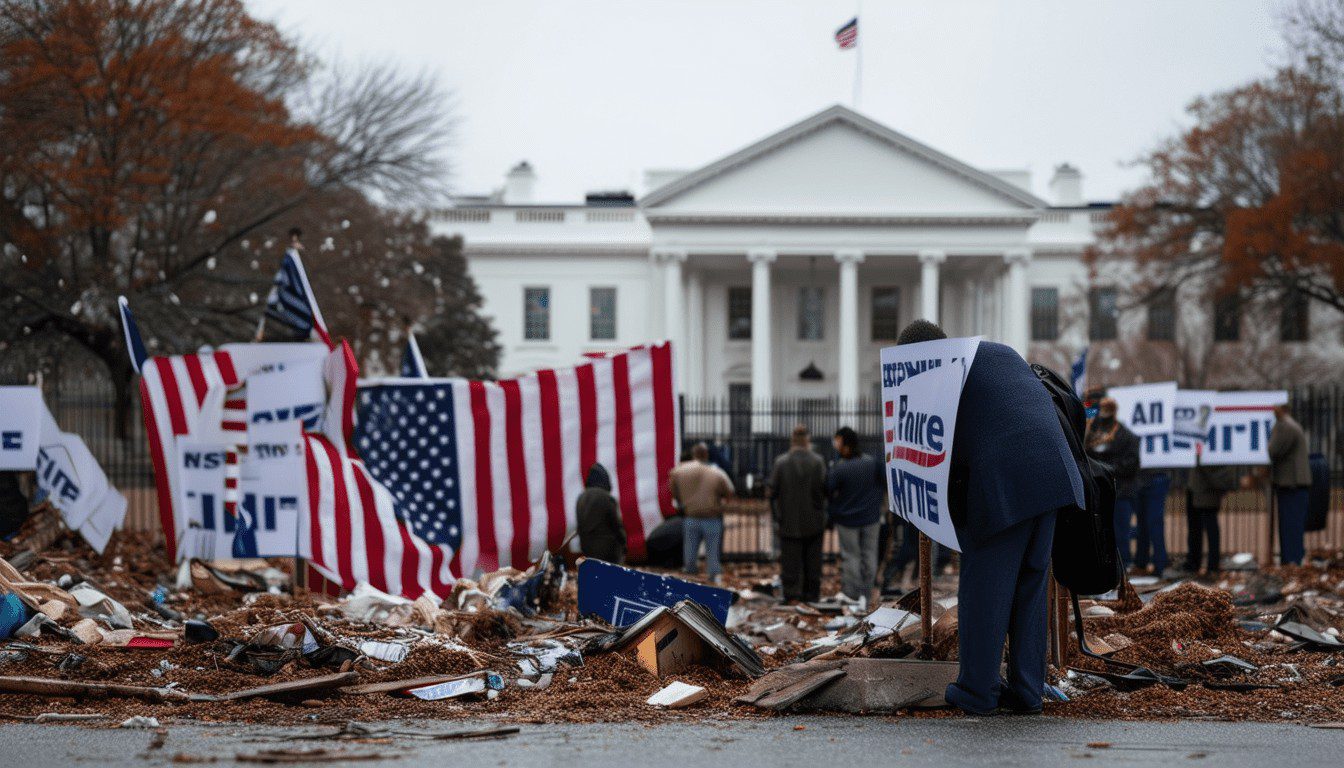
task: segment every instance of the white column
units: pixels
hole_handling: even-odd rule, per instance
[[[863,262],[864,254],[857,250],[836,251],[835,258],[839,265],[838,389],[837,394],[841,403],[851,403],[859,398],[859,340],[857,265]]]
[[[686,251],[661,249],[654,251],[654,259],[662,265],[664,292],[664,335],[673,345],[673,352],[676,369],[680,375],[684,375],[686,356],[685,344],[684,290],[682,282],[682,265],[687,259]]]
[[[705,382],[704,357],[704,286],[702,273],[692,269],[687,274],[687,297],[685,358],[685,366],[678,374],[684,390],[689,397],[703,397]]]
[[[1005,342],[1025,357],[1028,353],[1029,339],[1029,288],[1027,278],[1027,268],[1032,256],[1029,249],[1013,249],[1006,252],[1004,257],[1007,264],[1007,279],[1004,284],[1005,329],[1004,334]]]
[[[751,336],[752,372],[751,381],[753,402],[768,403],[773,397],[771,294],[770,267],[777,257],[776,252],[769,250],[753,250],[748,253],[748,259],[752,265],[752,319]],[[753,430],[762,431],[768,428],[768,418],[763,416],[753,419]]]
[[[922,250],[918,253],[921,266],[921,317],[936,324],[940,322],[940,266],[946,259],[946,253],[940,250]]]

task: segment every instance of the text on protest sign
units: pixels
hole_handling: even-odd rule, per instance
[[[33,469],[38,449],[41,416],[46,410],[38,387],[22,386],[0,386],[0,471],[25,471]]]
[[[885,348],[881,352],[884,441],[889,497],[892,511],[940,544],[961,550],[947,506],[952,441],[962,388],[980,342],[978,337],[939,340]]]
[[[1177,390],[1177,385],[1172,382],[1109,388],[1107,395],[1117,401],[1117,419],[1138,436],[1169,434],[1171,430]]]

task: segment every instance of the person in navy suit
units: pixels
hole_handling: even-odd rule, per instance
[[[1037,713],[1041,710],[1047,651],[1047,582],[1056,511],[1070,505],[1083,506],[1083,484],[1053,403],[1044,386],[1019,354],[1003,343],[980,342],[961,395],[953,441],[948,506],[962,549],[958,598],[960,676],[944,693],[948,702],[971,714],[984,715],[998,712]],[[940,326],[921,319],[903,329],[898,345],[947,338]],[[1008,644],[1007,680],[999,674],[1006,640]]]

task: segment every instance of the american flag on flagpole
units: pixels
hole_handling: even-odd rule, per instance
[[[319,339],[330,347],[332,343],[324,320],[317,303],[297,248],[290,247],[286,251],[268,296],[262,324],[270,321],[288,332],[282,340],[299,341],[311,338]]]
[[[837,44],[840,49],[850,49],[857,46],[858,38],[858,17],[856,16],[837,29],[835,33],[835,39]]]
[[[574,505],[588,467],[597,461],[610,469],[632,556],[643,555],[646,535],[673,511],[666,477],[675,462],[679,431],[670,343],[634,349],[565,369],[539,371],[517,379],[493,382],[450,379],[368,381],[353,388],[353,355],[335,350],[327,369],[332,400],[323,434],[309,434],[307,460],[311,529],[302,533],[311,548],[310,562],[319,574],[345,590],[364,580],[388,592],[413,597],[427,590],[444,595],[456,578],[509,566],[524,568],[548,549],[557,549],[575,528]],[[359,417],[345,420],[353,405]]]

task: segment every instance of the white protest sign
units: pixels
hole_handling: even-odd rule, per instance
[[[79,435],[61,432],[51,436],[45,436],[38,451],[35,472],[38,486],[47,493],[50,502],[61,511],[64,522],[70,529],[80,529],[111,490],[105,475]]]
[[[1175,435],[1202,443],[1206,438],[1214,410],[1214,401],[1218,395],[1217,391],[1203,390],[1188,390],[1182,389],[1177,391],[1173,414],[1172,431]]]
[[[881,350],[884,440],[889,497],[892,511],[940,544],[961,551],[947,504],[952,443],[962,388],[980,342],[977,337],[938,340],[885,348]]]
[[[38,451],[41,416],[47,411],[38,388],[27,386],[0,386],[0,470],[28,471],[33,469]]]
[[[1197,445],[1200,441],[1172,433],[1159,435],[1149,435],[1138,438],[1140,442],[1140,466],[1144,469],[1156,469],[1187,468],[1195,466]]]
[[[227,522],[224,502],[227,455],[229,449],[223,444],[178,438],[176,445],[176,454],[173,458],[178,490],[177,508],[184,511],[186,524],[181,530],[178,551],[178,559],[193,558],[214,559],[232,557],[232,524]]]
[[[77,530],[100,555],[109,541],[113,531],[120,527],[126,515],[127,502],[124,496],[114,489],[109,489],[93,512]]]
[[[246,379],[248,424],[302,420],[305,430],[314,431],[320,429],[319,421],[325,408],[326,394],[321,361],[301,360],[296,362],[286,362],[266,371],[251,374]]]
[[[308,511],[306,472],[300,421],[290,421],[251,423],[248,428],[248,450],[242,461],[239,486],[239,502],[234,527],[232,547],[233,557],[290,557],[299,555],[298,538],[300,520]]]
[[[1264,465],[1270,463],[1267,450],[1269,436],[1275,421],[1273,406],[1288,402],[1287,391],[1246,391],[1242,392],[1219,392],[1213,400],[1213,409],[1203,448],[1202,463],[1206,465]]]
[[[1117,401],[1117,419],[1138,436],[1168,434],[1172,428],[1172,416],[1175,405],[1177,387],[1174,382],[1109,388],[1106,395]]]

